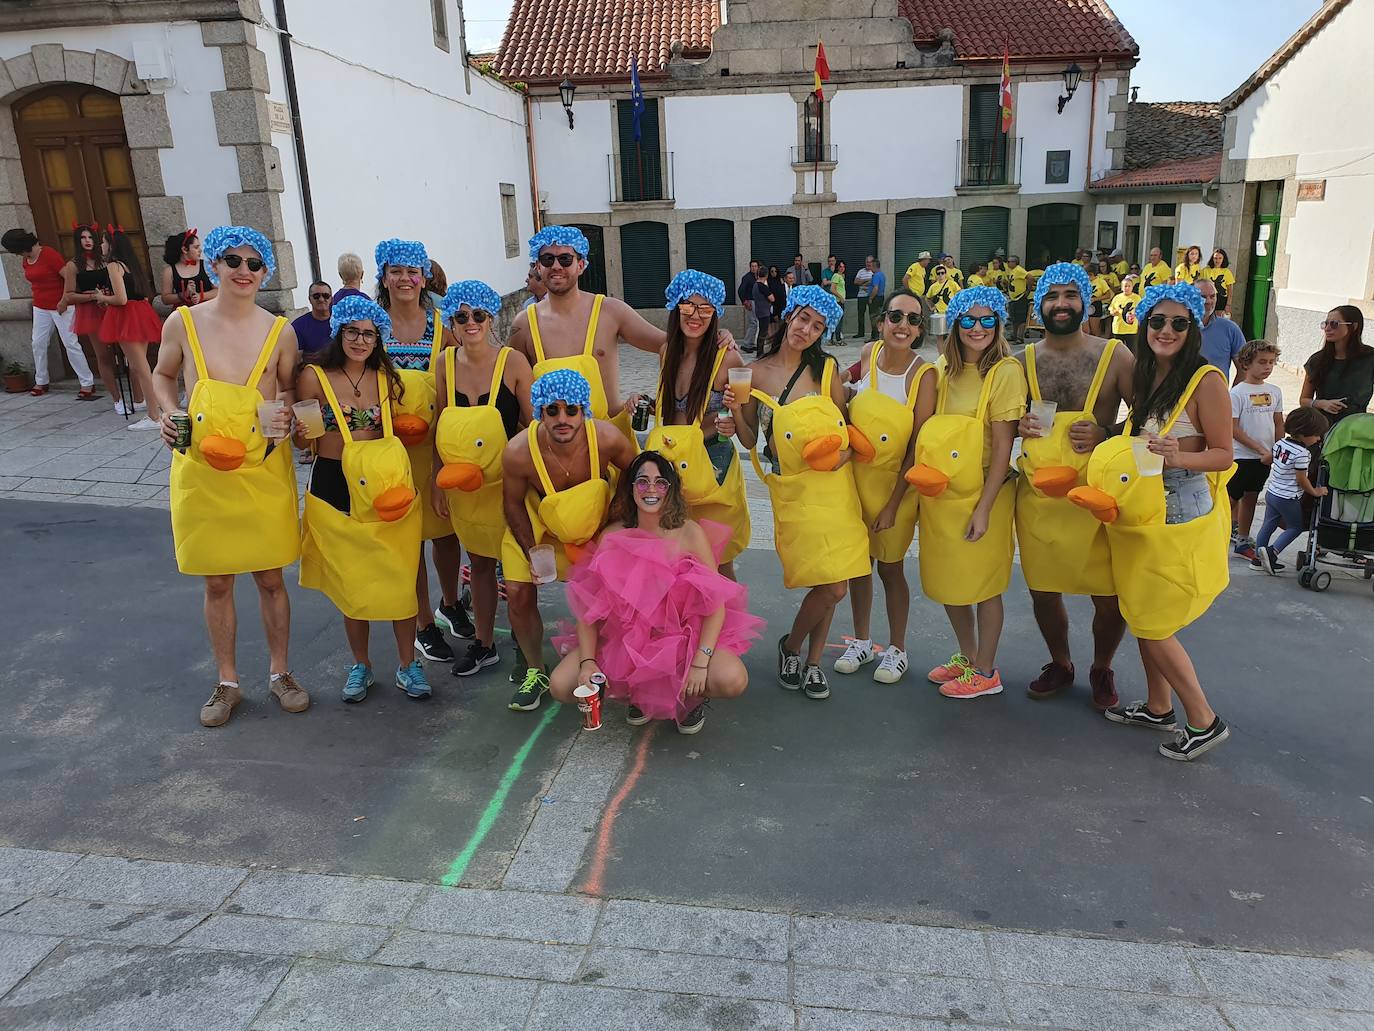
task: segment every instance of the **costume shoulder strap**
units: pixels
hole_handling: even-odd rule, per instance
[[[585,422],[587,430],[590,465],[590,480],[595,480],[602,477],[602,468],[600,458],[595,419],[589,418]]]
[[[1083,410],[1090,413],[1094,410],[1098,396],[1107,376],[1117,342],[1114,338],[1108,338],[1101,355],[1085,401]]]
[[[377,384],[379,401],[384,437],[390,437],[394,435],[393,431],[389,383],[383,369],[379,368],[377,372]]]
[[[934,363],[938,378],[937,383],[937,406],[934,414],[939,415],[945,414],[948,390],[948,378],[947,363],[945,358],[942,354]]]
[[[909,389],[906,404],[914,412],[922,379],[928,374],[935,374],[938,382],[938,371],[933,364],[926,362],[917,369]]]
[[[446,386],[446,403],[448,407],[456,407],[456,386],[455,382],[456,374],[456,349],[451,348],[445,351],[443,358]]]
[[[1035,401],[1042,401],[1035,362],[1035,344],[1027,344],[1024,350],[1026,371],[1031,399]],[[1091,405],[1085,405],[1086,410],[1091,410]]]
[[[1201,381],[1207,376],[1213,373],[1222,375],[1219,369],[1211,365],[1203,365],[1192,376],[1168,420],[1161,428],[1159,434],[1166,437],[1183,413]]]
[[[592,356],[599,322],[599,315],[606,295],[595,294],[591,314],[589,319],[584,348],[584,354]]]
[[[545,361],[545,355],[538,324],[537,311],[537,304],[526,307],[527,319],[537,363]]]
[[[821,396],[828,399],[831,395],[831,388],[834,371],[838,364],[837,360],[827,357],[824,363],[820,387],[820,392]]]
[[[555,492],[537,441],[538,433],[538,421],[530,423],[528,438],[529,451],[538,476],[546,494],[551,495]]]
[[[877,372],[879,356],[880,351],[883,346],[883,342],[879,340],[875,342],[869,357],[869,385],[868,389],[873,390],[878,389],[877,376]]]
[[[504,371],[510,352],[510,348],[502,346],[499,351],[489,389],[488,406],[496,407],[496,399],[504,377]],[[450,406],[453,402],[453,389],[452,382],[450,379]],[[449,349],[450,354],[455,349]]]
[[[980,423],[985,420],[990,401],[993,384],[998,372],[1009,362],[1016,363],[1014,358],[1008,357],[1000,360],[990,369],[984,377],[980,391],[976,418]]]
[[[433,369],[443,347],[443,341],[444,329],[440,315],[437,309],[431,308],[429,312],[428,329],[432,338],[429,369]]]
[[[334,415],[338,429],[346,445],[352,444],[352,435],[339,402],[326,373],[313,363],[306,366],[311,369],[315,374],[321,386],[327,401]],[[389,414],[387,418],[389,429]],[[381,387],[379,379],[379,392]]]
[[[281,332],[287,321],[285,317],[279,315],[274,322],[264,343],[255,365],[245,385],[256,389],[257,385],[265,371],[269,361],[274,351]]]
[[[186,306],[182,306],[177,309],[181,317],[184,327],[196,370],[198,379],[209,379],[202,350],[190,308]]]

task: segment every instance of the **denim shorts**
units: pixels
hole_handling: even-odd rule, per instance
[[[1163,484],[1166,494],[1166,524],[1177,524],[1189,522],[1209,513],[1213,507],[1210,484],[1206,473],[1176,468],[1166,468],[1163,472]]]

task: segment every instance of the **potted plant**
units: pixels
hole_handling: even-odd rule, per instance
[[[11,362],[6,365],[3,376],[4,390],[8,393],[20,393],[30,389],[32,382],[28,370],[17,362]]]

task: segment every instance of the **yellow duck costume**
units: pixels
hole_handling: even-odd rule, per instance
[[[851,447],[855,456],[854,476],[861,504],[864,523],[869,528],[890,499],[911,439],[916,401],[921,381],[927,374],[938,375],[934,365],[926,363],[918,369],[912,381],[904,404],[880,391],[875,370],[883,343],[879,341],[874,346],[869,359],[870,381],[868,388],[857,391],[849,406]],[[881,563],[901,562],[913,540],[918,516],[919,492],[908,491],[900,503],[893,526],[879,533],[869,532],[869,553]]]
[[[819,393],[780,404],[764,392],[753,390],[751,396],[772,411],[772,443],[780,473],[765,473],[754,450],[750,455],[756,471],[771,493],[775,546],[782,564],[784,585],[787,589],[841,582],[865,575],[870,571],[868,539],[851,462],[840,466],[841,452],[850,446],[849,428],[830,395],[834,361],[827,357]]]
[[[988,530],[976,543],[965,540],[967,528],[983,490],[985,475],[985,434],[994,379],[1002,367],[1020,367],[1014,358],[1002,359],[983,376],[976,413],[971,416],[945,413],[949,385],[943,358],[937,363],[941,373],[936,412],[923,426],[917,442],[916,463],[906,477],[922,496],[919,504],[920,532],[919,564],[923,592],[934,601],[947,605],[972,605],[1003,594],[1009,585],[1015,550],[1013,529],[1014,483],[1010,477],[1001,485],[989,518]]]
[[[170,475],[170,510],[176,558],[181,573],[199,576],[229,575],[281,568],[297,560],[300,550],[296,487],[290,446],[278,441],[270,451],[258,419],[258,406],[264,399],[258,387],[287,319],[276,318],[245,385],[210,379],[190,309],[178,308],[198,377],[186,406],[192,429],[191,443],[184,453],[174,450]]]
[[[594,421],[588,417],[585,422],[589,451],[590,479],[563,490],[555,490],[538,444],[537,421],[545,407],[557,401],[584,406],[584,411],[590,404],[590,388],[587,380],[574,370],[560,369],[545,374],[534,382],[531,393],[532,407],[536,421],[527,428],[527,440],[532,460],[544,492],[542,497],[533,489],[527,491],[525,504],[536,545],[547,544],[555,548],[559,580],[566,576],[567,568],[581,556],[581,548],[599,533],[605,524],[612,497],[611,486],[604,477],[605,468],[600,456]],[[533,579],[527,556],[507,526],[502,540],[501,557],[504,576],[509,581],[531,583]]]
[[[1105,525],[1068,499],[1069,491],[1084,484],[1091,453],[1075,452],[1069,438],[1069,427],[1078,420],[1094,421],[1094,407],[1108,371],[1117,342],[1109,339],[1104,347],[1082,411],[1056,411],[1052,427],[1041,437],[1023,439],[1015,508],[1015,524],[1023,575],[1030,590],[1107,597],[1116,594]],[[1042,400],[1035,365],[1035,344],[1025,348],[1026,371],[1031,399]]]
[[[355,442],[328,377],[315,367],[306,366],[316,373],[344,442],[340,464],[349,489],[350,512],[346,514],[309,492],[306,497],[301,550],[300,585],[322,591],[349,619],[394,621],[414,617],[418,609],[413,572],[419,560],[421,533],[419,501],[405,447],[394,432],[387,378],[382,370],[376,371],[384,437]]]
[[[393,421],[395,435],[404,445],[410,460],[412,479],[420,493],[422,540],[430,540],[451,535],[454,531],[453,525],[436,514],[430,501],[436,404],[436,377],[433,371],[398,369],[403,389]],[[437,327],[432,361],[438,361],[442,349],[442,331]]]
[[[1236,467],[1207,475],[1213,503],[1211,512],[1185,523],[1166,524],[1166,502],[1162,476],[1140,476],[1134,456],[1132,430],[1129,420],[1122,436],[1106,440],[1093,451],[1087,470],[1087,485],[1072,489],[1068,496],[1106,525],[1113,573],[1121,611],[1133,635],[1144,640],[1166,640],[1201,616],[1229,583],[1228,556],[1230,509],[1224,490]],[[1167,435],[1204,376],[1222,373],[1210,365],[1196,371],[1159,435]]]
[[[469,407],[456,407],[456,355],[454,349],[446,349],[443,358],[445,364],[447,403],[439,418],[436,433],[436,447],[443,464],[436,477],[437,485],[445,491],[453,530],[471,553],[492,558],[500,557],[506,526],[503,504],[502,452],[508,442],[502,416],[496,404],[510,350],[504,347],[498,353],[486,404]]]

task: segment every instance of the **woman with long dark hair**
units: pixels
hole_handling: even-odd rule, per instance
[[[1340,305],[1330,311],[1322,323],[1323,347],[1305,362],[1300,404],[1321,410],[1333,425],[1348,414],[1366,412],[1374,392],[1374,348],[1363,342],[1364,313],[1355,305]]]
[[[1202,270],[1202,276],[1212,281],[1217,289],[1217,303],[1215,309],[1217,313],[1229,316],[1229,300],[1231,291],[1235,283],[1235,277],[1229,266],[1229,256],[1223,248],[1215,248],[1206,267]]]
[[[110,291],[109,275],[105,270],[100,243],[100,225],[92,224],[73,224],[73,253],[63,270],[64,290],[63,301],[72,310],[72,329],[85,349],[89,349],[97,358],[97,372],[114,403],[115,412],[120,415],[132,414],[127,412],[114,371],[113,362],[100,345],[99,332],[103,309],[96,300],[102,291]],[[137,408],[146,407],[138,402]]]
[[[572,645],[550,677],[550,693],[562,703],[574,703],[573,691],[599,672],[606,678],[606,697],[628,702],[627,722],[636,727],[655,719],[674,719],[682,734],[695,734],[703,728],[706,700],[738,697],[747,688],[748,674],[740,658],[757,637],[764,621],[747,613],[748,590],[715,570],[729,531],[717,524],[701,524],[691,519],[674,462],[651,450],[639,454],[620,477],[609,523],[589,557],[573,567],[567,582],[567,601],[577,620],[575,638],[557,642]]]
[[[1176,266],[1174,273],[1176,283],[1191,285],[1204,274],[1204,268],[1202,264],[1202,252],[1200,247],[1195,244],[1187,248],[1183,261]]]
[[[104,269],[110,285],[110,293],[99,292],[95,302],[104,309],[98,335],[104,346],[96,350],[102,378],[108,383],[114,380],[112,348],[119,347],[128,366],[131,382],[147,403],[148,415],[128,425],[129,430],[159,431],[160,413],[153,393],[152,372],[147,352],[149,345],[161,341],[162,325],[147,298],[146,279],[130,239],[121,227],[107,227],[102,234],[101,245],[106,264]]]
[[[219,291],[210,280],[202,259],[202,246],[196,228],[189,228],[183,232],[168,237],[165,242],[163,256],[165,267],[162,274],[160,296],[162,301],[173,309],[182,306],[190,307],[213,298]]]

